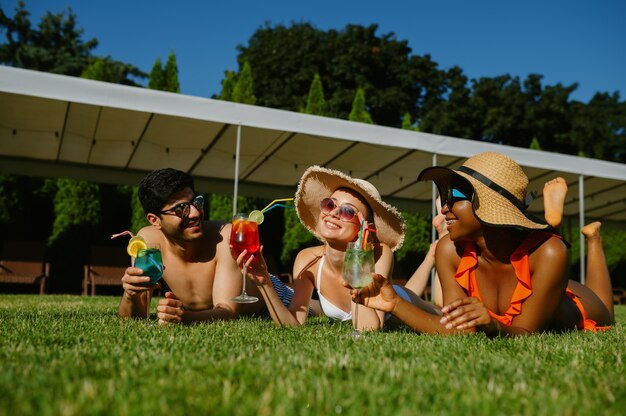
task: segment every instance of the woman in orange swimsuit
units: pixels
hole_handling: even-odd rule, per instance
[[[389,290],[389,285],[381,276],[376,276],[374,283],[361,291],[359,302],[367,306],[389,312],[420,333],[456,333],[480,331],[490,336],[505,335],[521,335],[550,330],[588,329],[594,330],[607,328],[614,320],[611,283],[604,256],[598,222],[590,224],[581,230],[587,238],[588,256],[586,286],[567,279],[567,246],[554,228],[527,215],[527,177],[517,163],[500,153],[483,153],[470,158],[456,171],[441,167],[428,168],[421,172],[419,180],[433,180],[438,187],[446,220],[448,235],[440,240],[436,254],[436,266],[443,289],[443,301],[442,316],[434,316],[405,302]],[[555,222],[554,213],[551,209],[546,216],[552,225],[560,221],[560,211]],[[551,208],[551,201],[545,201],[546,210]]]

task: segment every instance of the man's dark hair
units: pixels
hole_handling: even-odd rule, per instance
[[[151,213],[158,214],[168,202],[172,195],[188,187],[194,190],[193,178],[188,174],[182,171],[170,168],[165,168],[153,171],[145,176],[140,183],[138,191],[138,196],[141,204],[146,214]]]

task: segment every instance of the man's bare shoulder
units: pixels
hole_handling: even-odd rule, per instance
[[[139,235],[145,239],[147,243],[158,243],[162,244],[165,238],[162,232],[153,226],[151,224],[140,229],[136,234]]]

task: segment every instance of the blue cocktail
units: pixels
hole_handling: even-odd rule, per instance
[[[149,247],[138,251],[137,256],[134,263],[134,267],[140,268],[144,271],[144,275],[149,276],[151,280],[149,282],[141,283],[140,286],[152,286],[158,282],[162,277],[163,269],[162,256],[159,248]]]

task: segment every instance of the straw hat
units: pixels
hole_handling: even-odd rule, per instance
[[[424,169],[418,176],[419,181],[433,180],[441,193],[453,185],[459,187],[461,191],[469,186],[474,190],[472,200],[474,213],[479,220],[487,225],[509,227],[520,227],[526,229],[544,229],[550,226],[541,221],[526,214],[526,209],[532,200],[527,193],[528,179],[526,175],[518,164],[510,158],[502,154],[493,152],[485,152],[471,157],[456,171],[443,167],[433,167]]]
[[[297,214],[302,224],[320,240],[325,241],[318,233],[316,228],[321,210],[320,203],[323,198],[330,197],[333,192],[339,188],[348,188],[355,191],[364,198],[372,211],[376,230],[375,237],[381,242],[386,244],[394,251],[400,248],[404,242],[405,226],[403,218],[396,208],[382,201],[378,190],[368,181],[353,178],[339,171],[311,165],[304,173],[299,183],[295,196],[295,205]]]

